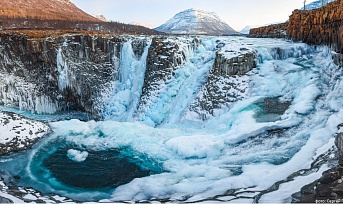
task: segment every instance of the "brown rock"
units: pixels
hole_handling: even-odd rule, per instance
[[[339,184],[332,189],[333,192],[340,196],[342,196],[343,194],[343,183]]]

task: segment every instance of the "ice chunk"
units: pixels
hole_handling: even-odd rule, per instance
[[[68,158],[76,162],[82,162],[86,160],[89,154],[87,151],[82,151],[82,152],[77,150],[71,149],[70,148],[67,152],[67,154]]]

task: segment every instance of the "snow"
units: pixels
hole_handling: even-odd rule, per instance
[[[87,151],[82,151],[82,152],[77,150],[71,149],[70,148],[67,152],[67,154],[68,158],[76,162],[82,162],[86,160],[89,154]]]
[[[222,47],[219,53],[226,57],[225,58],[229,59],[240,56],[241,56],[245,54],[252,53],[255,51],[253,49],[249,47],[243,42],[229,42],[231,43],[227,43],[223,48]]]
[[[159,27],[155,28],[155,30],[168,33],[175,34],[210,34],[214,35],[233,34],[238,34],[233,29],[214,12],[210,12],[197,9],[189,9],[175,15],[174,17]]]
[[[94,16],[94,17],[104,22],[109,22],[104,15],[100,14],[96,14],[92,16]]]
[[[23,197],[25,199],[33,200],[37,200],[37,197],[31,194],[28,194]]]
[[[325,171],[329,169],[328,165],[323,165],[319,170],[309,175],[296,177],[293,181],[286,183],[280,185],[279,189],[268,194],[265,194],[260,200],[261,203],[291,203],[292,201],[292,194],[299,192],[304,185],[309,184],[314,181],[320,178]]]
[[[49,130],[48,126],[40,122],[31,120],[15,114],[8,114],[10,113],[0,111],[0,144],[5,145],[15,141],[15,140],[20,141],[15,143],[16,148],[25,148],[25,141],[28,142],[42,137],[46,135]],[[12,148],[10,147],[2,147],[5,148]]]

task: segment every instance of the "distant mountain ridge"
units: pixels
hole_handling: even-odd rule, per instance
[[[215,35],[229,35],[240,34],[233,29],[215,13],[192,8],[179,13],[162,25],[156,28],[154,30],[171,34],[194,34]]]
[[[79,21],[100,22],[100,20],[88,14],[77,7],[69,0],[0,0],[0,17],[23,18],[34,18],[50,20],[60,20],[75,21]]]

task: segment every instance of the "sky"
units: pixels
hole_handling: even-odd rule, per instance
[[[303,5],[303,0],[71,0],[74,4],[89,14],[103,14],[107,19],[124,23],[128,23],[137,22],[145,25],[149,25],[153,27],[157,27],[164,23],[178,13],[186,9],[195,8],[208,11],[215,12],[233,28],[238,31],[248,25],[253,26],[259,26],[274,23],[285,22],[294,9],[301,8]],[[307,0],[307,4],[315,0]]]

